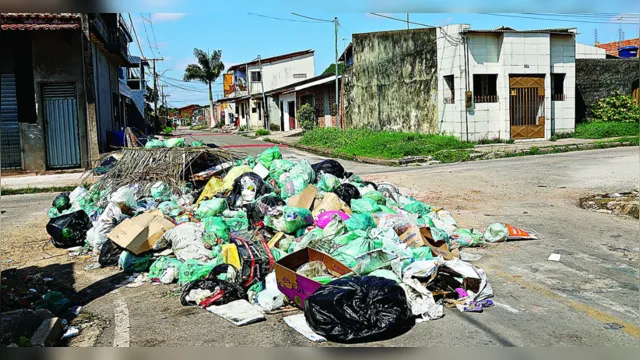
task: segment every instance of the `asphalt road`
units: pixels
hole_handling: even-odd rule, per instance
[[[425,201],[449,209],[461,226],[482,228],[492,222],[503,221],[539,233],[541,240],[495,244],[486,248],[465,250],[484,256],[475,265],[485,270],[494,289],[496,306],[480,314],[463,313],[445,308],[445,317],[432,322],[418,324],[409,332],[391,340],[366,344],[374,346],[635,346],[640,338],[638,303],[638,220],[584,210],[577,206],[578,198],[597,192],[619,192],[637,188],[639,173],[638,148],[618,148],[434,166],[416,169],[380,169],[359,163],[358,172],[342,161],[346,167],[374,181],[390,181],[413,190]],[[99,325],[87,329],[70,344],[83,346],[315,346],[284,323],[279,316],[269,316],[265,322],[238,328],[223,319],[198,308],[181,306],[177,296],[167,294],[175,285],[151,285],[113,290],[112,282],[121,280],[114,269],[82,270],[83,264],[75,264],[72,281],[78,292],[93,294],[84,309]],[[2,217],[3,259],[29,250],[33,259],[11,264],[18,267],[33,266],[51,270],[48,264],[71,263],[65,256],[51,258],[43,253],[37,240],[45,239],[46,211],[54,195],[3,196],[1,206],[6,212]],[[220,138],[237,144],[257,142],[249,139]],[[546,260],[550,253],[562,254],[559,263]],[[285,148],[283,156],[305,156]],[[331,346],[337,344],[325,343],[317,346]],[[49,248],[49,254],[58,254]]]

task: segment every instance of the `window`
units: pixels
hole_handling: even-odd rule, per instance
[[[255,107],[256,106],[252,107],[252,113],[256,113],[257,112],[257,108]]]
[[[250,76],[251,74],[251,81],[254,82],[260,82],[261,80],[261,75],[260,71],[251,71]]]
[[[564,84],[565,74],[551,74],[552,97],[552,101],[564,101],[565,99],[564,88]]]
[[[444,80],[447,87],[445,90],[444,104],[454,104],[455,102],[454,81],[454,76],[452,75],[446,75],[445,77],[444,75]]]
[[[307,77],[307,75],[303,73],[301,74],[295,74],[294,73],[293,78],[300,79],[306,79]]]
[[[484,74],[482,75],[474,75],[473,78],[474,102],[477,103],[493,103],[498,102],[497,87],[497,74]]]
[[[301,96],[301,104],[308,104],[312,106],[314,106],[314,98],[312,94],[309,94]]]

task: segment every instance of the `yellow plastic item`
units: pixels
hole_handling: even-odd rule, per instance
[[[207,183],[203,191],[197,201],[196,205],[205,200],[213,198],[217,193],[224,191],[223,186],[223,179],[216,177],[212,177]]]
[[[277,245],[278,242],[284,237],[284,233],[282,232],[277,232],[268,243],[268,246],[270,249]]]
[[[254,170],[250,166],[244,165],[240,165],[242,166],[237,166],[232,168],[223,179],[223,190],[231,190],[233,186],[235,179],[245,173],[251,172]]]
[[[241,265],[237,248],[235,244],[221,244],[222,250],[222,256],[224,257],[225,263],[232,265],[237,269],[241,269]]]

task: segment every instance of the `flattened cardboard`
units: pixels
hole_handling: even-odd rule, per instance
[[[401,241],[410,247],[421,247],[427,245],[420,228],[416,226],[412,226],[405,232],[399,237]]]
[[[287,205],[293,207],[305,208],[311,210],[312,206],[318,191],[316,187],[312,185],[308,185],[301,193],[293,196],[288,200]]]
[[[440,255],[446,260],[450,260],[453,258],[459,258],[459,253],[458,249],[454,249],[453,251],[449,251],[447,243],[443,240],[436,242],[432,236],[430,229],[427,227],[421,227],[420,231],[425,241],[426,241],[426,245],[430,247],[434,256],[438,256]]]
[[[315,217],[321,213],[326,211],[337,210],[343,211],[347,214],[352,214],[351,208],[344,203],[335,193],[325,193],[322,200],[316,201],[313,209],[312,214]]]
[[[175,226],[173,223],[165,219],[161,211],[157,210],[151,211],[125,220],[118,225],[108,234],[108,238],[118,245],[137,255],[152,249],[153,247],[164,233]]]
[[[320,261],[325,264],[329,272],[335,276],[340,276],[353,272],[347,266],[325,253],[309,248],[305,248],[287,255],[275,263],[275,270],[278,289],[299,307],[304,309],[304,303],[305,299],[316,291],[321,285],[320,283],[301,275],[297,274],[296,271],[301,265],[313,261]]]

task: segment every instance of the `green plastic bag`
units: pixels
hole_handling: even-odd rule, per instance
[[[224,211],[228,209],[228,205],[225,198],[213,198],[213,199],[200,202],[197,209],[195,213],[196,218],[203,219],[211,216],[215,216],[220,214]]]
[[[375,219],[369,214],[363,214],[353,213],[350,218],[344,221],[348,231],[359,230],[367,230],[376,227]]]
[[[310,164],[307,160],[302,160],[297,162],[294,166],[289,172],[290,176],[302,175],[308,184],[315,182],[316,174]]]
[[[476,230],[472,229],[457,228],[453,233],[450,238],[452,244],[457,243],[461,247],[474,247],[480,245],[484,243],[483,238],[483,233]]]
[[[262,164],[265,168],[270,169],[272,165],[273,160],[277,159],[281,159],[282,157],[280,150],[277,146],[275,146],[267,149],[257,156],[257,161]]]
[[[72,304],[70,300],[63,296],[62,292],[48,290],[48,292],[44,294],[42,300],[37,303],[35,308],[43,308],[49,310],[54,313],[59,313],[70,308]]]
[[[136,255],[130,252],[125,250],[121,254],[118,261],[118,264],[121,269],[126,272],[143,272],[148,271],[152,262],[152,254],[148,253],[139,255]]]
[[[313,224],[314,221],[311,213],[308,209],[286,206],[282,207],[283,215],[275,216],[266,215],[264,221],[266,226],[276,230],[281,231],[287,234],[291,234],[304,227]]]
[[[380,210],[380,206],[373,200],[368,198],[363,198],[359,199],[352,199],[350,205],[351,208],[354,213],[372,213]]]
[[[390,207],[391,206],[398,207],[398,204],[394,199],[390,198],[386,198],[386,206]]]
[[[185,145],[185,139],[183,138],[172,138],[165,140],[165,146],[168,148],[184,147]]]
[[[179,271],[178,284],[182,284],[192,282],[206,277],[217,264],[217,263],[200,264],[199,262],[193,259],[189,259],[180,266]]]
[[[321,191],[326,192],[330,192],[337,188],[337,187],[341,185],[341,183],[339,179],[335,176],[331,174],[327,173],[324,173],[319,177],[318,182],[318,190]]]
[[[427,217],[419,216],[417,219],[417,225],[422,227],[423,226],[429,227],[430,228],[434,227],[434,224],[431,218]]]
[[[432,259],[433,255],[430,247],[426,246],[422,246],[422,247],[411,248],[411,251],[413,255],[413,258],[415,261]]]
[[[365,236],[359,239],[353,240],[341,247],[333,251],[330,255],[334,258],[350,268],[356,267],[357,263],[356,257],[377,249],[382,248],[382,241],[370,238]]]
[[[281,175],[288,171],[294,167],[295,163],[287,160],[279,159],[274,159],[269,170],[271,178],[275,180],[279,183]]]
[[[310,244],[319,240],[323,238],[323,230],[317,227],[312,229],[303,235],[300,239],[295,241],[291,243],[288,252],[290,253],[309,247]]]
[[[54,218],[59,216],[62,215],[58,210],[56,207],[51,207],[48,212],[47,215],[48,213],[49,218]]]
[[[382,193],[377,191],[372,191],[365,193],[362,197],[362,198],[366,198],[374,200],[377,204],[381,205],[385,205],[386,203],[386,199]]]
[[[367,236],[367,232],[363,230],[353,230],[355,231],[350,231],[333,239],[333,242],[338,245],[345,245],[349,243],[354,240],[364,238]]]
[[[196,141],[198,140],[191,142],[191,147],[199,147],[204,146],[204,142],[202,141]]]
[[[397,214],[397,211],[396,211],[385,205],[379,205],[379,211],[390,214]]]
[[[203,242],[213,245],[218,244],[218,240],[222,240],[222,242],[227,243],[229,240],[229,234],[230,232],[229,227],[222,217],[210,216],[203,219],[202,222],[205,228],[203,235]]]
[[[357,187],[363,187],[365,186],[364,181],[361,177],[355,174],[353,174],[347,179],[350,184],[352,184]]]
[[[161,140],[154,139],[148,140],[144,147],[148,149],[159,148],[165,148],[166,146],[165,142]]]
[[[256,161],[254,157],[249,155],[249,156],[246,157],[235,162],[235,166],[247,165],[253,168],[256,164]]]
[[[249,229],[249,221],[245,212],[239,210],[236,215],[232,217],[224,217],[224,221],[229,228],[231,232],[237,232],[247,230]]]
[[[165,256],[161,256],[155,261],[151,265],[149,269],[148,277],[150,280],[159,279],[161,278],[165,270],[171,267],[179,269],[183,262],[175,258],[170,258]]]
[[[416,214],[420,216],[425,216],[430,212],[431,212],[433,208],[429,205],[419,201],[414,201],[406,205],[402,209],[410,213]]]
[[[300,193],[309,185],[309,183],[304,176],[300,175],[296,175],[289,178],[285,181],[281,187],[281,198],[286,199]]]
[[[170,189],[168,185],[166,183],[159,181],[154,184],[151,188],[151,195],[154,199],[162,201],[164,200],[168,200],[170,196]]]
[[[278,261],[289,254],[286,252],[274,247],[274,248],[271,249],[271,252],[273,256],[275,261]]]

